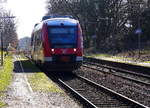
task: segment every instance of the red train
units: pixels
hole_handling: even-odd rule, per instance
[[[31,38],[31,57],[33,61],[35,61],[36,64],[41,66],[50,70],[73,70],[78,68],[82,65],[83,57],[83,42],[82,31],[80,26],[79,21],[69,17],[55,17],[57,18],[52,18],[46,19],[42,21],[34,27]]]

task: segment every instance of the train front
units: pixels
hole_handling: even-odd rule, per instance
[[[44,51],[45,59],[45,65],[48,66],[48,69],[55,70],[72,70],[77,69],[82,65],[83,57],[83,40],[82,33],[80,25],[78,21],[70,18],[52,18],[54,19],[47,20],[46,26],[47,34],[45,38],[47,40],[45,43]]]

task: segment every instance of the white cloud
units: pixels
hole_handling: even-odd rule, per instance
[[[13,11],[12,12],[16,17],[19,21],[17,32],[18,33],[18,37],[21,38],[25,36],[30,36],[35,23],[39,22],[42,18],[42,17],[46,12],[45,5],[46,7],[45,1],[47,0],[8,0],[7,6],[9,10]]]

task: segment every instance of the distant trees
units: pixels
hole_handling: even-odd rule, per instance
[[[29,37],[26,37],[19,39],[19,46],[18,44],[19,50],[26,51],[30,51],[30,46],[31,48],[30,44],[31,46],[31,38]]]
[[[10,43],[12,46],[12,47],[16,48],[18,44],[18,38],[16,30],[17,28],[17,24],[16,26],[17,22],[16,23],[15,19],[9,18],[3,18],[5,17],[9,17],[13,16],[10,11],[8,12],[1,8],[0,11],[0,25],[1,29],[0,27],[0,32],[3,38],[3,45],[5,46],[3,46],[5,50],[7,48]]]
[[[150,0],[48,0],[47,3],[47,11],[48,9],[47,15],[53,14],[70,15],[74,16],[74,17],[80,21],[83,30],[84,40],[84,45],[86,48],[93,47],[95,41],[95,46],[98,51],[104,51],[102,52],[110,51],[121,52],[119,51],[134,49],[138,48],[138,37],[135,33],[136,29],[141,28],[142,30],[141,42],[144,43],[143,46],[144,48],[145,43],[150,43]],[[96,38],[93,37],[96,36]]]

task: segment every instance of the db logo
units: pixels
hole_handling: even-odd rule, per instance
[[[63,54],[67,53],[67,51],[68,50],[64,49],[62,51]]]

